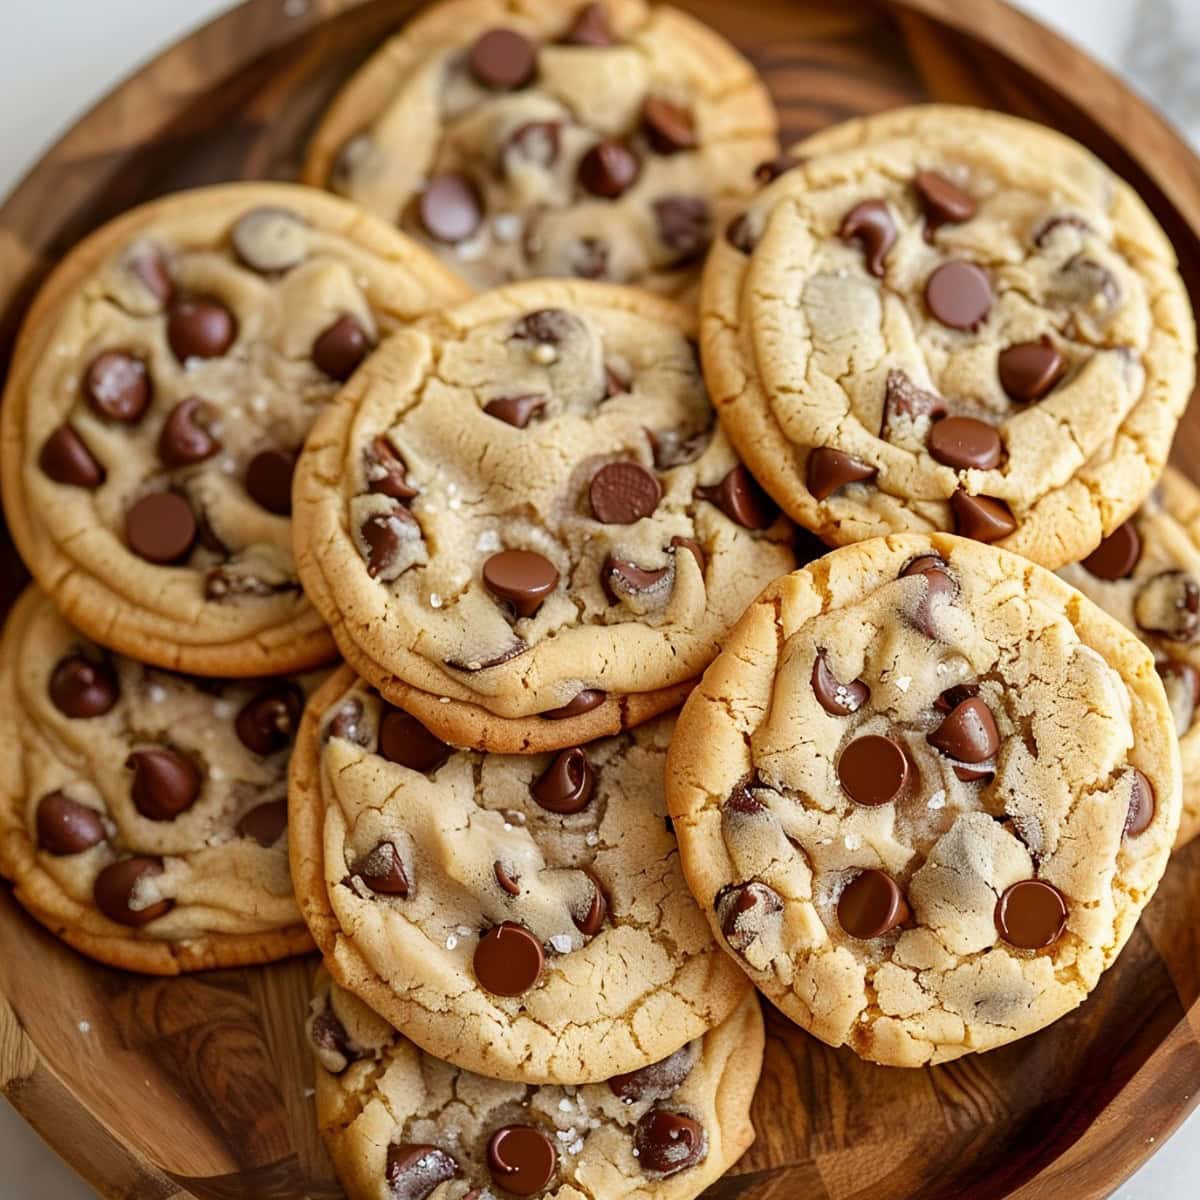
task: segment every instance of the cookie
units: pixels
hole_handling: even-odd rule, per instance
[[[501,1195],[543,1196],[550,1200],[691,1200],[732,1166],[754,1139],[749,1108],[763,1062],[764,1030],[758,1000],[748,987],[723,1023],[651,1066],[605,1081],[573,1087],[502,1082],[461,1070],[422,1051],[319,971],[306,1030],[316,1062],[316,1120],[349,1200],[480,1200]]]
[[[674,295],[693,284],[714,233],[754,185],[754,168],[777,154],[776,119],[768,94],[751,67],[724,39],[681,11],[636,0],[584,3],[553,0],[444,0],[408,23],[372,57],[339,95],[317,131],[304,172],[307,182],[330,187],[422,240],[471,283],[483,289],[530,277],[564,276],[634,284]]]
[[[715,243],[704,280],[701,328],[706,377],[725,429],[749,467],[791,516],[838,545],[900,531],[949,531],[1014,550],[1052,569],[1081,558],[1137,508],[1158,477],[1194,381],[1195,327],[1172,247],[1134,191],[1078,145],[1050,130],[1000,114],[929,105],[863,119],[802,143],[772,181]]]
[[[502,288],[446,310],[388,339],[318,420],[296,470],[296,555],[305,590],[331,627],[344,658],[392,702],[411,708],[412,688],[424,694],[419,714],[445,741],[507,753],[566,747],[672,707],[714,654],[722,636],[761,588],[794,565],[789,526],[738,461],[716,427],[681,307],[632,289],[585,282],[533,281]]]
[[[669,1055],[728,1016],[741,996],[742,977],[717,946],[683,881],[665,807],[662,775],[673,718],[660,719],[619,737],[542,756],[504,756],[452,750],[407,713],[387,705],[346,667],[313,696],[302,723],[291,773],[290,856],[298,901],[332,975],[424,1049],[465,1069],[521,1082],[581,1083],[633,1071]]]
[[[310,668],[334,656],[332,639],[300,590],[291,551],[291,481],[295,457],[313,419],[380,337],[440,302],[463,297],[463,285],[411,240],[334,197],[297,186],[257,183],[204,188],[154,201],[109,223],[69,254],[34,301],[19,339],[3,403],[0,456],[5,510],[14,539],[36,579],[73,624],[102,645],[163,667],[205,675],[243,676]]]
[[[35,586],[28,588],[10,614],[0,649],[0,738],[7,749],[0,763],[0,872],[13,883],[16,899],[51,932],[84,953],[110,965],[157,975],[266,962],[313,949],[294,897],[288,868],[286,778],[291,741],[308,694],[323,674],[230,682],[181,676],[105,652],[70,627]]]
[[[1059,575],[1140,636],[1152,652],[1170,704],[1180,744],[1183,779],[1183,814],[1176,845],[1184,845],[1200,831],[1200,696],[1200,493],[1189,479],[1169,466],[1153,493],[1134,516],[1111,533],[1092,554],[1079,563],[1061,569]]]
[[[668,802],[689,884],[729,954],[790,1018],[821,1039],[888,1066],[916,1066],[987,1050],[1034,1032],[1080,1005],[1118,955],[1165,869],[1180,819],[1180,764],[1171,714],[1150,653],[1135,636],[1056,576],[1014,554],[951,535],[892,535],[835,551],[772,586],[753,604],[682,710],[667,765]]]

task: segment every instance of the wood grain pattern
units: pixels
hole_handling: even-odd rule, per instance
[[[1083,1008],[1039,1035],[989,1054],[914,1073],[879,1068],[819,1044],[770,1012],[767,1067],[756,1104],[757,1143],[735,1171],[707,1192],[708,1200],[1002,1200],[1095,1200],[1106,1195],[1172,1132],[1200,1096],[1200,845],[1199,841],[1179,855],[1121,959]],[[0,892],[0,1091],[106,1196],[142,1200],[336,1200],[341,1194],[316,1136],[309,1096],[311,1068],[301,1033],[312,961],[169,980],[141,979],[90,964],[50,938]],[[287,16],[282,0],[252,0],[164,53],[103,101],[51,150],[0,210],[0,372],[29,297],[51,264],[82,235],[131,204],[189,185],[243,177],[292,178],[310,129],[335,88],[411,7],[413,0],[315,0],[298,16]],[[674,0],[725,32],[750,54],[771,84],[789,140],[851,115],[932,97],[988,105],[1047,122],[1087,143],[1137,187],[1174,239],[1194,300],[1200,297],[1200,165],[1165,122],[1094,62],[997,0],[887,0],[853,5],[839,0]],[[0,529],[0,605],[5,608],[23,581],[23,571]],[[1200,418],[1182,426],[1174,457],[1186,471],[1200,450]]]

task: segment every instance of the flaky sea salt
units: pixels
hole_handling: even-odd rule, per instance
[[[445,947],[447,950],[451,950],[455,949],[458,943],[458,939],[454,934],[447,936],[445,943]]]
[[[429,604],[431,608],[438,609],[443,605],[442,597],[437,593],[430,593],[429,598]]]
[[[907,692],[911,684],[912,680],[911,676],[906,675],[897,678],[895,681],[895,686],[901,691],[905,693]]]
[[[569,934],[564,933],[551,936],[549,940],[549,944],[556,953],[563,954],[569,953],[572,948],[572,940]]]
[[[91,1025],[89,1021],[85,1020],[78,1021],[79,1032],[86,1035],[91,1032]]]
[[[590,847],[597,845],[599,841],[599,836],[597,831],[593,830],[586,833],[585,838],[585,843]]]
[[[946,802],[946,796],[944,790],[939,790],[932,794],[927,802],[927,807],[935,810],[943,808]]]
[[[849,850],[856,850],[860,848],[862,844],[862,840],[859,835],[851,833],[846,835],[844,839],[845,848]]]

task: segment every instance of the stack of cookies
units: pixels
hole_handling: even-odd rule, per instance
[[[937,1063],[1034,1033],[1081,1003],[1125,944],[1177,844],[1200,827],[1200,492],[1164,463],[1194,380],[1194,324],[1170,245],[1132,189],[1062,135],[996,114],[931,106],[852,121],[781,154],[772,103],[748,62],[693,17],[639,0],[442,0],[412,19],[352,77],[318,126],[302,185],[244,183],[182,193],[124,215],[73,250],[32,303],[2,403],[4,511],[35,580],[9,618],[0,659],[0,721],[15,749],[0,766],[0,866],[30,913],[83,952],[117,967],[164,974],[321,951],[309,1019],[317,1119],[348,1195],[366,1200],[695,1198],[745,1151],[765,1038],[756,988],[812,1035],[891,1067]]]

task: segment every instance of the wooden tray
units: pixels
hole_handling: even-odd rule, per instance
[[[710,1200],[910,1200],[1103,1197],[1145,1160],[1200,1099],[1200,840],[1178,857],[1120,961],[1083,1008],[1041,1034],[989,1054],[914,1073],[875,1067],[812,1040],[772,1013],[765,1074],[756,1105],[758,1141],[736,1170],[706,1193]],[[42,933],[0,890],[0,1088],[41,1134],[105,1196],[144,1199],[255,1200],[342,1196],[318,1142],[310,1100],[311,1064],[300,1033],[313,961],[170,980],[142,979],[92,965]],[[25,304],[48,267],[82,235],[129,205],[184,186],[243,177],[292,178],[314,121],[342,79],[414,5],[406,0],[252,0],[163,53],[110,95],[51,150],[0,210],[0,360],[3,364]],[[1042,120],[1086,142],[1139,189],[1175,241],[1195,302],[1200,301],[1200,162],[1148,107],[1082,53],[996,0],[741,0],[675,0],[726,33],[753,57],[772,86],[788,140],[854,114],[933,97],[997,107]],[[25,576],[0,528],[0,605],[7,606]],[[1200,420],[1193,416],[1182,428],[1175,452],[1184,468],[1200,460]]]

